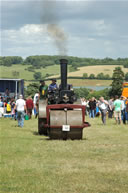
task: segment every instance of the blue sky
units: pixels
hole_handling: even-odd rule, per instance
[[[86,1],[60,0],[56,1],[54,0],[50,1],[46,0],[38,1],[40,0],[16,0],[14,1],[10,0],[6,1],[0,0],[1,16],[1,56],[19,56],[26,57],[32,55],[56,55],[61,54],[60,49],[66,50],[65,54],[72,56],[85,57],[99,58],[103,58],[107,57],[116,58],[120,57],[123,58],[128,57],[128,0],[122,1],[113,0],[113,1],[107,0],[109,1],[100,0],[102,1]],[[49,33],[48,26],[53,24],[57,26],[54,31],[53,35]],[[55,33],[63,36],[63,40],[58,39],[56,40]],[[56,29],[60,32],[56,33]]]

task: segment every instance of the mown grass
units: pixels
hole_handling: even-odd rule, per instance
[[[5,118],[0,119],[1,133],[0,131],[1,144],[0,153],[1,157],[0,162],[1,168],[0,175],[1,179],[0,186],[0,192],[4,193],[8,192],[13,193],[86,193],[128,193],[128,125],[115,125],[115,120],[107,120],[107,125],[103,126],[99,117],[92,120],[88,119],[92,126],[84,129],[83,140],[66,141],[56,140],[50,140],[46,137],[37,135],[37,120],[33,118],[32,120],[26,121],[24,128],[18,128],[16,121]]]
[[[100,73],[109,74],[111,77],[113,73],[113,70],[117,67],[121,67],[122,71],[125,73],[127,73],[128,71],[128,69],[123,67],[124,66],[114,65],[99,65],[97,66],[87,66],[78,68],[78,71],[72,72],[69,73],[69,76],[83,76],[83,73],[87,73],[88,75],[93,74],[95,74],[95,76]]]
[[[102,80],[92,79],[94,80],[88,79],[82,79],[84,80],[80,79],[68,79],[68,83],[73,85],[74,86],[82,86],[80,87],[85,86],[95,86],[93,87],[100,86],[110,86],[112,82],[112,80]]]
[[[91,86],[95,87],[98,86],[96,87],[101,86],[110,86],[112,82],[112,80],[101,80],[93,79],[95,80],[87,79],[69,79],[67,80],[68,84],[72,84],[74,87],[78,87],[76,86],[81,87]],[[25,86],[27,86],[32,83],[34,82],[26,81],[25,82]],[[46,84],[49,85],[51,82],[51,80],[47,81],[46,80]],[[57,79],[57,81],[58,86],[61,82],[60,78],[58,81]],[[38,82],[39,84],[39,81],[36,81],[36,83]]]

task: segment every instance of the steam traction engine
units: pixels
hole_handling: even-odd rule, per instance
[[[78,139],[82,139],[83,129],[85,127],[89,126],[89,123],[85,122],[85,107],[81,105],[75,104],[76,98],[74,92],[67,83],[67,65],[68,61],[66,59],[62,59],[60,60],[61,72],[61,84],[59,89],[52,93],[52,97],[50,92],[48,98],[49,101],[54,99],[54,104],[47,105],[47,101],[45,100],[40,100],[39,103],[39,108],[38,127],[38,133],[40,134],[47,135],[52,139]]]

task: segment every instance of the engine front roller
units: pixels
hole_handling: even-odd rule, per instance
[[[83,133],[83,128],[89,126],[87,122],[86,124],[84,121],[85,116],[84,114],[85,110],[83,106],[81,105],[72,105],[68,104],[64,105],[65,104],[62,104],[58,105],[51,105],[47,107],[48,119],[47,118],[49,126],[48,133],[50,139],[65,139],[63,140],[69,139],[73,139],[71,140],[78,139],[78,140],[82,139]]]
[[[52,110],[50,113],[50,126],[49,135],[50,139],[82,139],[82,132],[83,128],[81,128],[82,122],[82,113],[81,111],[77,111],[73,110],[72,111],[58,110]]]

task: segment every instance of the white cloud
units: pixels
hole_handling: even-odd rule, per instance
[[[41,34],[46,32],[46,25],[32,24],[28,24],[20,28],[19,32],[24,33],[22,34],[33,35],[31,34],[37,35],[41,35]]]
[[[30,24],[28,24],[24,26],[19,29],[13,30],[2,30],[2,37],[7,39],[9,41],[20,42],[28,40],[26,41],[28,42],[30,40],[32,44],[33,42],[36,43],[35,40],[38,40],[40,43],[40,39],[43,40],[50,40],[46,34],[46,25]],[[44,37],[45,34],[45,39]]]
[[[29,26],[28,24],[16,30],[2,30],[2,55],[21,55],[21,52],[23,56],[27,56],[35,53],[35,55],[39,53],[42,54],[45,50],[45,48],[48,52],[48,47],[46,47],[50,44],[52,44],[52,40],[49,37],[46,32],[46,26],[44,25],[30,24]],[[51,46],[52,48],[52,45]]]

